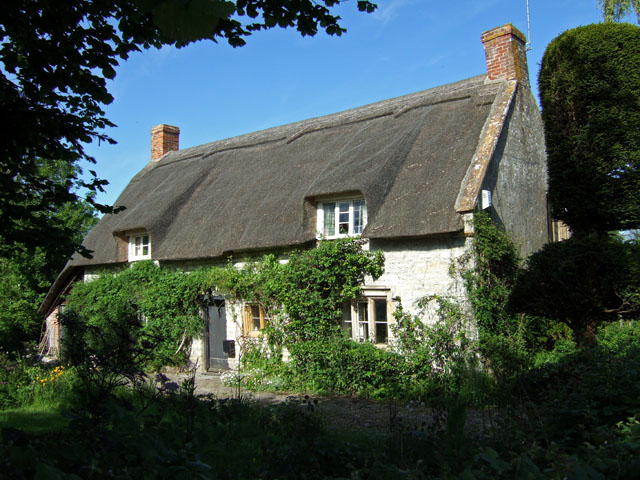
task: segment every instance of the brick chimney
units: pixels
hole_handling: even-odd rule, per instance
[[[510,23],[482,33],[481,37],[485,50],[488,78],[490,80],[517,80],[526,87],[530,87],[527,61],[526,54],[526,37],[517,29]]]
[[[155,161],[161,158],[162,156],[170,151],[179,151],[179,137],[180,131],[179,127],[163,124],[151,128],[151,161]]]

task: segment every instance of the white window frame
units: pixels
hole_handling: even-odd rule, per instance
[[[367,224],[367,206],[364,197],[338,197],[338,198],[319,201],[317,205],[317,224],[316,229],[318,234],[318,238],[332,239],[349,237],[361,235]],[[325,219],[325,206],[330,207],[333,203],[334,219],[333,234],[326,231],[324,227]],[[356,231],[354,202],[362,202],[363,206],[361,227],[360,231]],[[340,225],[348,222],[348,231],[345,233],[340,233]],[[348,215],[347,222],[341,221],[340,214],[341,212]],[[341,206],[348,205],[348,210],[341,210]]]
[[[363,342],[368,341],[377,345],[382,346],[388,345],[391,337],[391,328],[390,328],[392,317],[391,311],[392,305],[388,295],[383,292],[377,292],[369,296],[363,296],[343,307],[342,326],[343,330],[349,337],[355,341]],[[382,342],[376,342],[376,324],[386,323],[386,341]],[[384,321],[376,317],[375,312],[375,302],[384,301],[386,308]],[[345,318],[347,313],[350,313],[350,317]]]
[[[149,233],[142,233],[138,234],[133,234],[128,236],[128,260],[133,261],[151,259],[151,239]],[[147,252],[144,254],[145,246]]]

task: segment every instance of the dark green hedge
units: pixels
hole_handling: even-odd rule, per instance
[[[565,221],[575,233],[636,228],[640,227],[640,27],[628,24],[607,23],[590,25],[566,31],[550,43],[543,58],[539,78],[539,87],[548,153],[549,183],[549,197],[554,217]]]

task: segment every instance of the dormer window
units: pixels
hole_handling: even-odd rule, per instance
[[[151,259],[151,245],[150,238],[149,234],[140,234],[136,235],[129,235],[129,253],[128,257],[129,261],[133,261],[147,259]]]
[[[317,230],[323,237],[328,239],[359,235],[363,232],[367,219],[366,203],[364,199],[355,199],[318,202],[317,219]]]

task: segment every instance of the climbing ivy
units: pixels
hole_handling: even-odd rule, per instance
[[[75,285],[65,312],[67,317],[74,315],[91,328],[83,340],[90,345],[97,338],[89,332],[98,332],[102,338],[112,332],[123,330],[129,331],[132,338],[138,338],[140,342],[153,340],[153,365],[184,363],[186,359],[186,352],[192,338],[200,333],[202,326],[202,319],[198,297],[202,291],[204,276],[199,272],[189,275],[171,269],[159,267],[149,261],[135,262],[131,267],[113,272],[104,272],[92,281]]]
[[[381,252],[371,252],[363,250],[363,241],[358,239],[340,239],[320,242],[316,248],[292,252],[286,261],[281,261],[274,255],[268,255],[257,261],[250,261],[237,269],[231,259],[227,266],[202,268],[189,273],[143,261],[118,271],[106,271],[90,282],[76,285],[68,301],[66,317],[78,319],[90,327],[83,341],[88,344],[109,332],[129,331],[133,339],[139,343],[153,341],[153,366],[180,364],[186,361],[192,339],[200,335],[203,324],[202,309],[206,307],[207,294],[214,293],[222,295],[230,301],[258,303],[268,310],[273,321],[265,331],[268,342],[276,348],[289,347],[301,341],[323,339],[339,336],[339,323],[342,303],[357,296],[366,275],[381,276],[384,260]],[[103,347],[113,349],[113,345]]]

